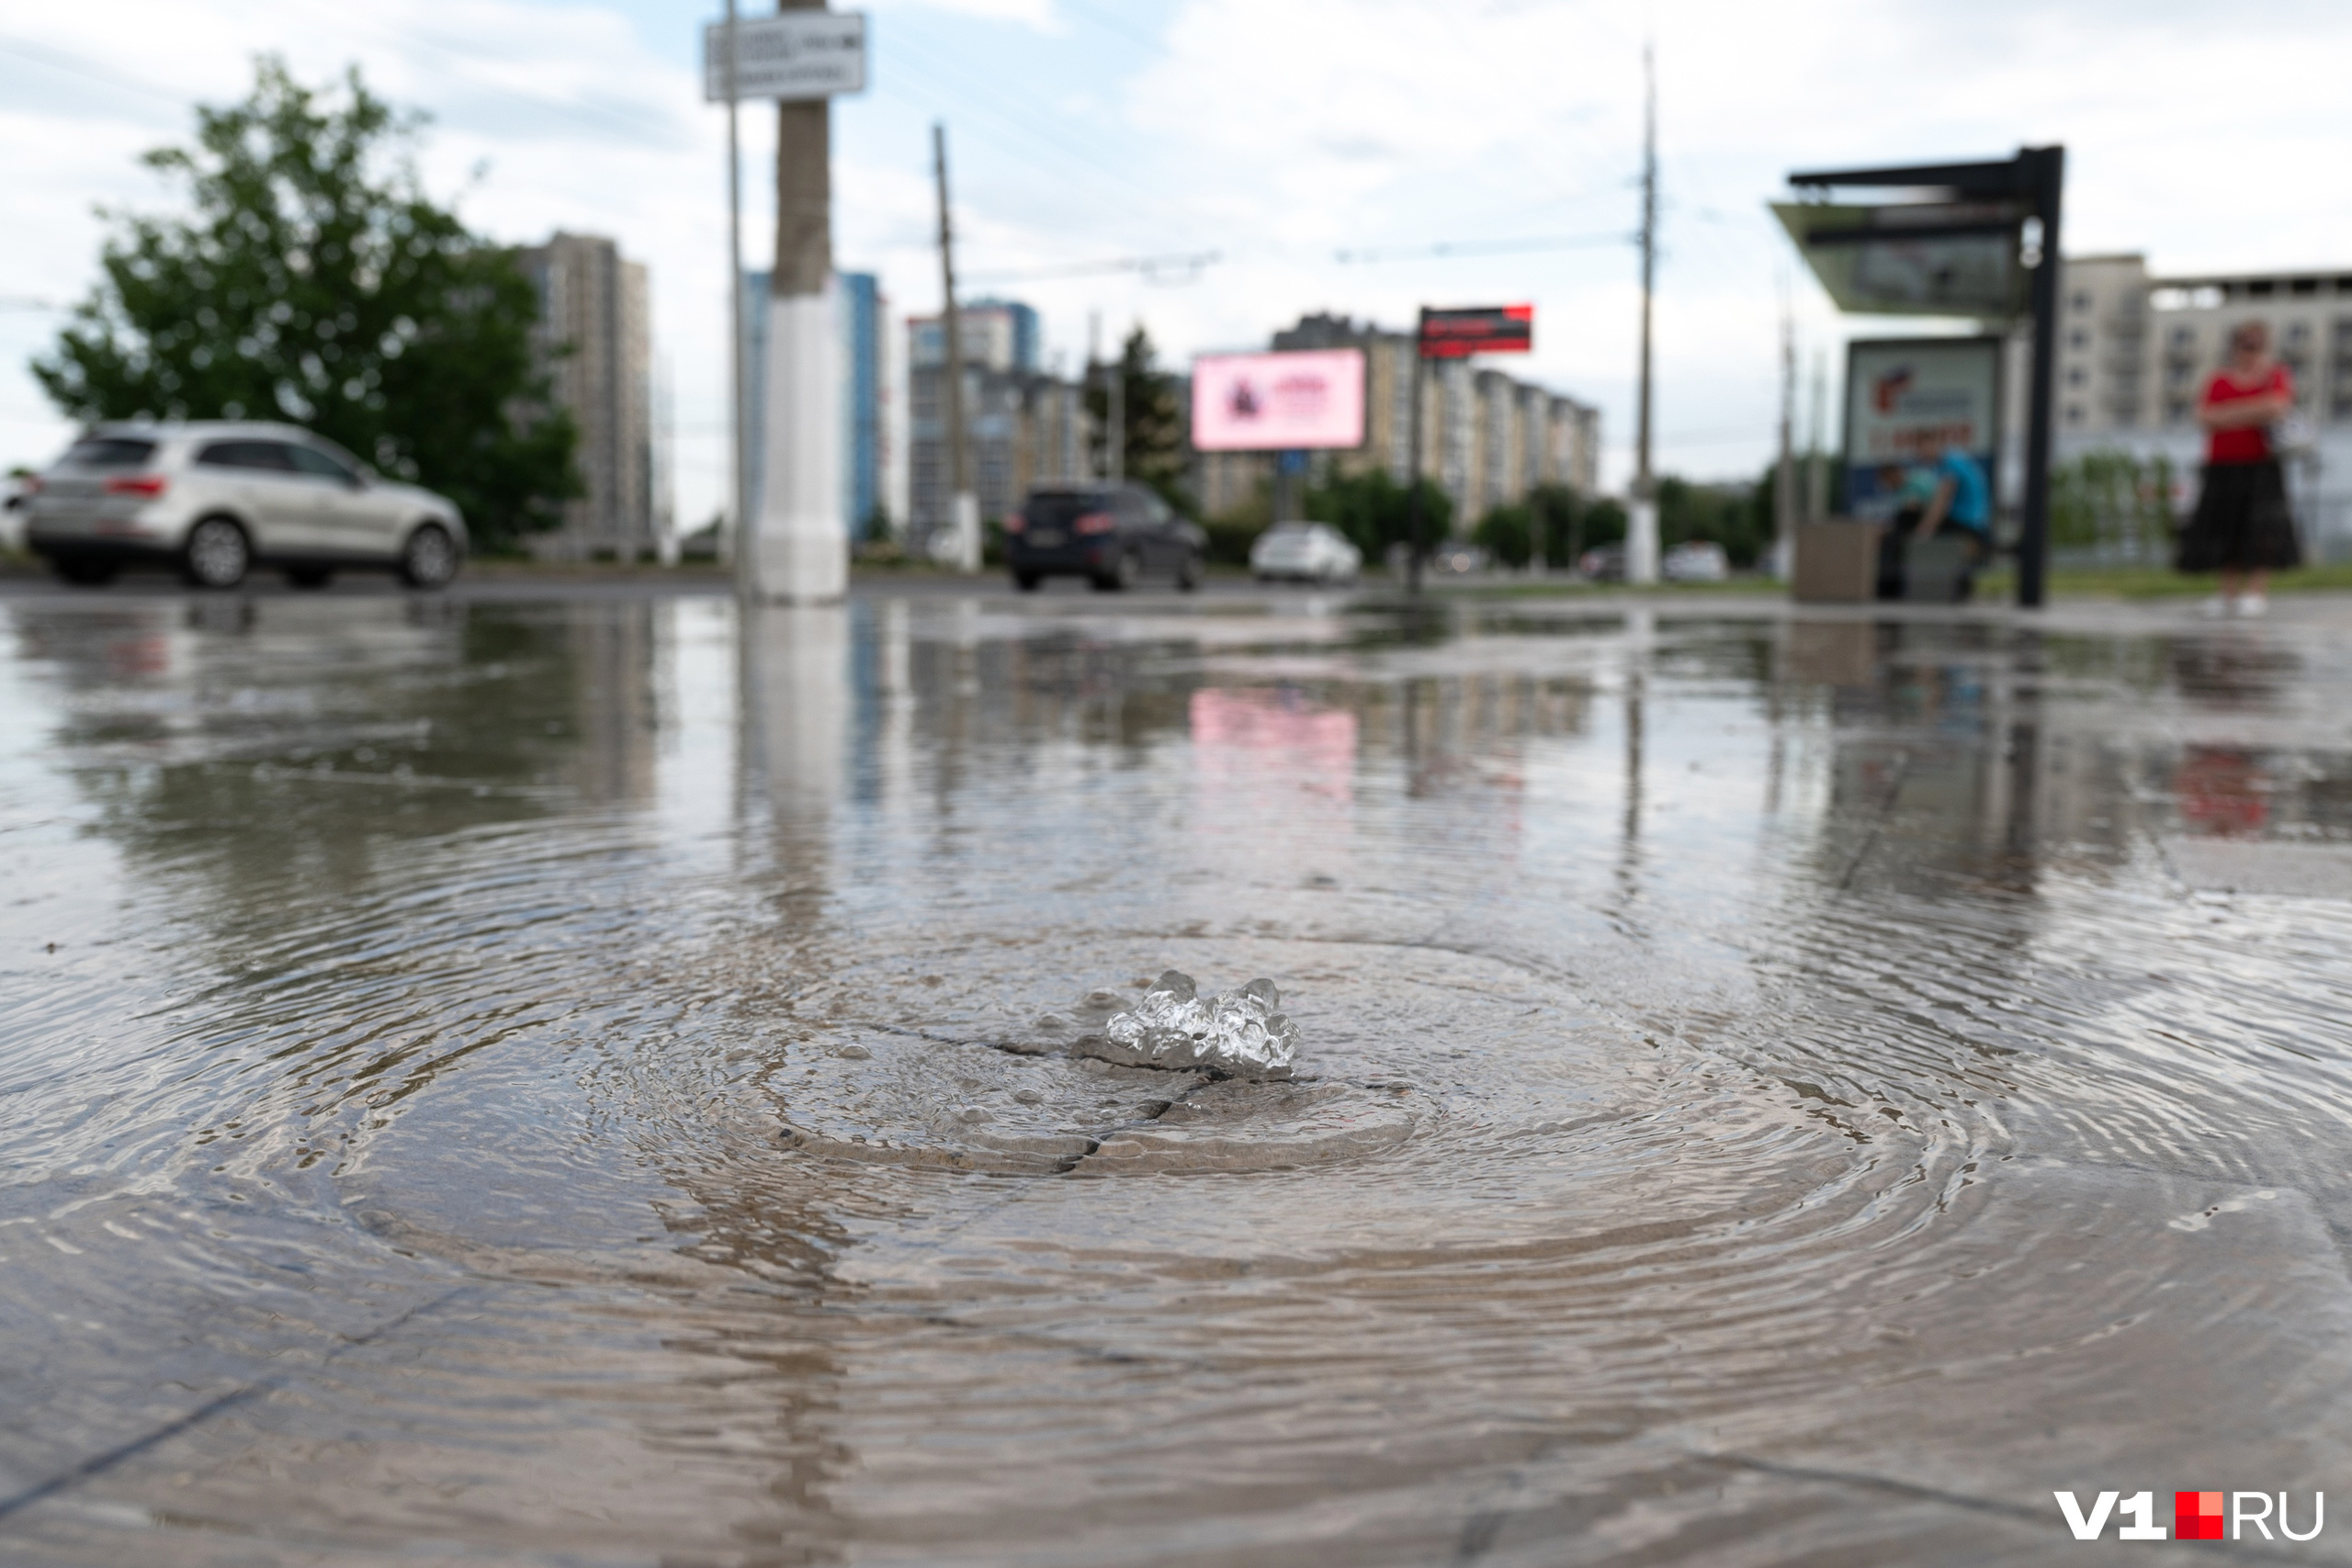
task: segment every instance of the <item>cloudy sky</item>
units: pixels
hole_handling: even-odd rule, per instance
[[[2069,252],[2145,251],[2159,270],[2352,265],[2343,187],[2352,143],[2340,96],[2352,57],[2352,8],[2335,0],[2276,0],[2257,8],[2161,0],[873,0],[873,86],[836,107],[837,251],[842,266],[879,271],[898,315],[936,309],[927,128],[948,125],[966,275],[1045,311],[1047,352],[1082,358],[1091,312],[1114,331],[1140,321],[1170,355],[1255,344],[1304,310],[1329,310],[1402,324],[1418,303],[1536,302],[1535,377],[1604,408],[1612,483],[1623,480],[1632,422],[1642,45],[1656,39],[1666,217],[1658,310],[1661,467],[1702,478],[1753,471],[1767,458],[1777,406],[1780,299],[1792,296],[1804,343],[1830,348],[1839,329],[1762,210],[1792,167],[2005,154],[2026,142],[2070,147]],[[658,350],[674,390],[680,516],[707,517],[722,488],[725,375],[723,118],[700,101],[696,58],[706,6],[650,0],[123,0],[104,8],[12,6],[0,41],[0,465],[45,459],[66,435],[23,367],[93,280],[104,207],[163,208],[173,197],[134,163],[141,150],[187,136],[191,103],[238,96],[256,52],[278,51],[312,80],[356,62],[378,89],[434,117],[422,158],[430,183],[490,235],[530,242],[557,228],[608,234],[653,268]],[[1189,282],[1121,276],[991,282],[1056,265],[1206,252],[1221,258]],[[747,113],[748,260],[764,262],[771,114]],[[1575,242],[1502,256],[1341,261],[1340,252],[1521,240]]]

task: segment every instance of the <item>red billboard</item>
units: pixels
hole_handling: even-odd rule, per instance
[[[1193,366],[1192,442],[1199,451],[1269,451],[1356,448],[1365,441],[1365,356],[1359,349],[1202,355]]]
[[[1477,354],[1532,353],[1533,308],[1531,304],[1512,306],[1423,310],[1420,321],[1419,352],[1425,359],[1465,358]]]

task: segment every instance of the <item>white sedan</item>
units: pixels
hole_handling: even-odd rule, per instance
[[[1690,541],[1677,546],[1667,553],[1661,564],[1661,574],[1668,582],[1713,582],[1728,581],[1730,573],[1728,557],[1721,545],[1708,541]]]
[[[1323,523],[1288,522],[1276,525],[1259,536],[1250,549],[1250,567],[1259,581],[1292,580],[1328,583],[1354,581],[1362,570],[1362,552],[1334,527]]]

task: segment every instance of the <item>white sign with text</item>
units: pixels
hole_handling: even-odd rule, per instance
[[[738,45],[736,96],[802,102],[863,91],[866,84],[866,18],[863,13],[802,10],[737,20]],[[705,35],[706,101],[725,102],[727,97],[726,24],[708,24]]]

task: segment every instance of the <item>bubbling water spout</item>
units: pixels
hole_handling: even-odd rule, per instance
[[[1159,977],[1132,1010],[1119,1012],[1106,1022],[1102,1033],[1079,1042],[1074,1052],[1125,1066],[1177,1070],[1206,1070],[1256,1080],[1290,1078],[1298,1041],[1296,1026],[1279,1009],[1280,996],[1271,979],[1254,978],[1238,991],[1202,998],[1192,976],[1170,969]]]

